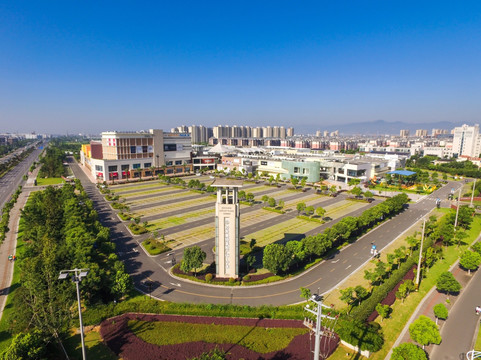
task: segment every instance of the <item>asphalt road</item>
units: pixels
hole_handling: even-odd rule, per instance
[[[441,331],[442,341],[439,346],[435,346],[430,356],[431,359],[444,360],[453,360],[466,359],[466,353],[473,349],[473,336],[480,320],[480,316],[475,314],[475,306],[481,306],[481,271],[477,270],[473,275],[473,277],[465,289],[463,289],[459,298],[450,311],[449,316]]]
[[[226,287],[195,283],[172,277],[167,271],[171,266],[171,256],[165,254],[155,257],[149,256],[142,250],[138,241],[139,237],[132,237],[124,224],[117,217],[94,184],[93,185],[76,163],[71,163],[72,169],[76,177],[80,179],[87,193],[93,201],[98,212],[102,223],[110,228],[112,240],[116,243],[119,258],[124,261],[128,273],[132,276],[135,286],[146,293],[150,291],[153,296],[159,299],[178,302],[201,303],[232,303],[246,305],[262,305],[266,304],[277,305],[291,304],[301,301],[299,287],[309,288],[314,292],[324,293],[335,287],[360,266],[370,259],[370,253],[371,243],[375,243],[380,251],[399,235],[434,208],[436,198],[445,199],[452,188],[459,188],[461,183],[452,182],[415,204],[410,204],[406,210],[364,236],[329,259],[313,267],[303,274],[285,281],[265,285],[234,287]],[[145,285],[146,281],[152,282],[151,288]],[[207,246],[212,250],[213,242]],[[180,260],[178,252],[175,257]]]
[[[0,179],[0,210],[10,198],[10,197],[20,185],[24,183],[23,176],[28,173],[30,167],[37,158],[42,151],[37,147],[27,158],[23,160],[12,169]]]

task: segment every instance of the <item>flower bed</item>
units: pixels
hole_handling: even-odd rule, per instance
[[[141,353],[142,360],[164,359],[169,360],[183,360],[195,357],[216,347],[228,353],[227,359],[243,359],[247,360],[270,359],[280,359],[303,360],[311,357],[308,333],[296,336],[284,350],[264,354],[259,354],[236,344],[213,344],[200,341],[180,344],[159,346],[145,342],[139,338],[129,329],[127,324],[129,320],[153,321],[172,321],[186,323],[232,325],[238,325],[269,328],[304,328],[303,322],[295,320],[251,319],[169,315],[149,315],[129,313],[103,321],[101,325],[100,332],[105,342],[114,353],[126,360],[138,359]],[[336,347],[338,339],[328,342],[321,341],[321,343],[329,343],[331,354]]]

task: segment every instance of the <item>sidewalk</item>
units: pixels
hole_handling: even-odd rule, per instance
[[[443,340],[440,346],[432,344],[425,347],[425,351],[429,354],[431,359],[458,359],[459,357],[451,357],[447,354],[443,357],[433,357],[433,354],[439,353],[438,348],[446,346],[444,333],[451,327],[460,327],[458,330],[463,337],[468,337],[470,342],[474,333],[468,331],[466,324],[459,326],[459,320],[454,312],[460,306],[456,306],[457,302],[462,303],[464,299],[468,297],[472,291],[472,280],[480,271],[471,273],[470,275],[459,267],[459,260],[449,269],[462,286],[460,293],[457,296],[449,295],[449,303],[445,302],[448,296],[437,291],[435,287],[432,288],[420,303],[400,334],[393,346],[393,348],[405,342],[414,343],[411,339],[409,333],[409,325],[423,314],[434,321],[436,321],[433,311],[433,307],[441,302],[448,308],[448,319],[444,321],[439,319],[438,324]],[[466,310],[474,315],[474,306]],[[392,353],[392,348],[385,359],[389,360]],[[453,348],[455,345],[450,345],[449,352],[455,351]],[[481,288],[481,274],[478,282]],[[472,349],[464,349],[465,352]],[[464,346],[459,343],[458,346]]]
[[[0,267],[1,271],[0,284],[0,320],[3,315],[5,305],[10,288],[13,274],[14,262],[8,260],[8,255],[15,255],[17,240],[18,226],[22,210],[28,198],[30,192],[23,191],[19,196],[15,205],[10,212],[9,230],[6,235],[6,238],[0,246]]]

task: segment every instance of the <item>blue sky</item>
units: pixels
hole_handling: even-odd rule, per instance
[[[411,123],[444,121],[473,123],[481,120],[481,1],[450,2],[444,1],[301,1],[151,1],[147,2],[105,1],[1,1],[0,5],[0,131],[63,133],[97,133],[108,130],[169,129],[173,126],[199,124],[213,126],[219,124],[256,125],[279,125],[321,129],[328,125],[375,120],[400,121]]]

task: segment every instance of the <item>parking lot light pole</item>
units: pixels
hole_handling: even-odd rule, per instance
[[[76,268],[71,270],[62,270],[59,275],[58,279],[63,280],[67,278],[71,272],[72,274],[72,281],[75,282],[77,295],[78,307],[79,316],[80,330],[82,349],[82,354],[83,360],[87,360],[85,349],[85,345],[83,327],[81,307],[80,294],[79,287],[79,283],[83,278],[87,276],[89,269],[78,269]]]

